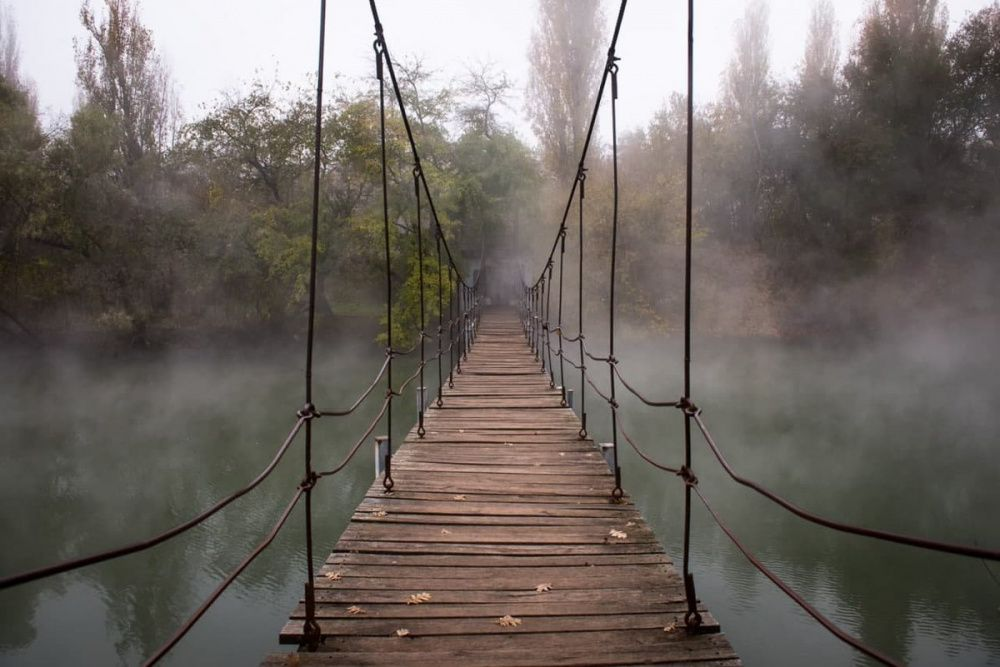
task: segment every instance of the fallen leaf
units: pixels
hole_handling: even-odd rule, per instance
[[[623,539],[621,540],[627,539],[627,533],[619,530],[613,529],[609,532],[609,536],[619,539]]]
[[[447,529],[441,529],[441,534],[444,535],[449,535],[453,532]]]
[[[328,572],[324,575],[328,580],[333,581],[338,581],[342,579],[342,572],[338,571]]]
[[[677,623],[673,622],[663,628],[663,631],[668,633],[673,632],[676,630],[676,624]]]
[[[560,451],[559,456],[564,457],[566,456],[565,452],[561,452]]]
[[[359,615],[368,613],[359,606],[353,605],[347,608],[347,612],[351,615]]]
[[[585,457],[592,457],[595,455],[592,453],[587,453],[586,452]]]
[[[466,496],[462,494],[457,495],[453,496],[453,500],[458,501],[464,501],[466,500]]]
[[[378,509],[372,512],[372,516],[376,518],[382,518],[388,515],[386,511],[381,509]]]
[[[536,586],[535,591],[539,593],[551,591],[551,584],[547,583],[543,583]]]
[[[505,442],[504,444],[509,447],[513,447],[514,446],[513,443],[509,442]]]
[[[410,605],[414,605],[419,604],[430,601],[432,597],[430,593],[423,592],[422,593],[410,595],[406,603],[406,604]]]
[[[395,631],[395,634],[399,637],[404,637],[409,636],[410,632],[409,630],[404,628],[400,628]]]
[[[631,521],[629,521],[624,525],[627,527],[631,527],[636,525],[635,522]]]
[[[522,621],[518,618],[515,618],[509,615],[506,615],[498,619],[497,623],[502,627],[515,627],[521,625]]]
[[[459,433],[463,433],[466,431],[463,429],[459,429],[458,431]]]

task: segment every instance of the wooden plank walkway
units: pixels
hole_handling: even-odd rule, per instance
[[[324,641],[319,652],[268,656],[264,665],[570,665],[689,664],[729,666],[742,664],[712,618],[703,610],[707,633],[689,636],[683,628],[685,599],[682,581],[650,529],[627,497],[620,504],[609,501],[614,479],[594,442],[579,439],[580,421],[564,406],[527,348],[514,310],[485,311],[477,341],[452,388],[444,391],[444,407],[428,409],[425,419],[426,437],[419,438],[414,427],[393,459],[394,493],[385,494],[380,479],[374,482],[317,578],[317,614]],[[297,644],[302,638],[304,606],[300,603],[281,633],[282,643]]]

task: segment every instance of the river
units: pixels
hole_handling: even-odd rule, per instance
[[[851,347],[790,344],[768,339],[700,339],[694,348],[694,395],[721,447],[737,469],[808,509],[851,523],[1000,548],[1000,362],[992,352],[996,336],[975,329],[944,333],[929,331]],[[143,538],[185,519],[248,481],[264,467],[288,431],[303,400],[301,351],[286,346],[114,356],[61,353],[4,355],[0,390],[0,510],[0,573],[6,574]],[[762,560],[823,612],[871,645],[913,665],[1000,665],[1000,566],[839,534],[806,523],[726,478],[696,435],[694,465],[702,491],[729,525]],[[175,540],[136,555],[0,592],[0,665],[135,664],[155,650],[271,527],[302,476],[301,440],[268,480],[237,504]],[[747,665],[825,665],[868,664],[803,613],[744,559],[701,507],[694,507],[692,563],[698,591]],[[280,535],[162,663],[170,665],[254,664],[277,646],[277,634],[302,591],[305,570],[304,521],[298,511]],[[684,497],[678,480],[642,463],[622,440],[623,483],[678,564]],[[365,448],[341,474],[322,482],[314,493],[317,563],[329,552],[373,477],[372,453]],[[348,348],[318,347],[316,403],[322,408],[347,407],[378,369],[383,359],[376,344],[358,340]],[[638,388],[660,399],[681,394],[679,339],[620,343],[623,374]],[[680,463],[682,454],[682,417],[678,411],[646,408],[625,396],[623,423],[635,440],[664,463]],[[378,409],[380,389],[356,415],[344,419],[323,418],[315,424],[317,467],[337,463]],[[608,439],[607,407],[588,394],[590,429],[600,440]],[[393,417],[398,437],[416,419],[412,388]]]

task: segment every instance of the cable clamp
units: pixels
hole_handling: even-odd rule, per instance
[[[320,418],[321,414],[316,410],[315,405],[308,401],[296,414],[298,418],[310,420],[313,419]]]
[[[302,491],[310,491],[316,484],[319,478],[318,474],[314,471],[310,470],[304,479],[300,482],[299,487]]]
[[[683,479],[687,486],[697,486],[699,480],[690,468],[683,464],[680,469],[676,474]]]
[[[617,365],[618,361],[614,356],[609,355],[606,359],[607,363],[611,364],[612,365]]]
[[[700,415],[702,411],[689,399],[691,398],[685,396],[680,398],[677,402],[676,407],[684,412],[686,416],[693,417]]]

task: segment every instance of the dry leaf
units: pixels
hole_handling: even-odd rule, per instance
[[[395,634],[399,637],[404,637],[409,636],[410,632],[409,630],[404,628],[400,628],[395,631]]]
[[[609,532],[609,536],[619,539],[623,539],[621,540],[627,539],[627,533],[619,530],[613,529]]]
[[[560,451],[559,456],[564,457],[566,456],[565,452],[561,452]]]
[[[376,510],[372,512],[372,517],[381,518],[387,516],[387,512],[386,511],[381,509]]]
[[[328,580],[333,581],[338,581],[342,579],[342,572],[338,571],[333,572],[328,572],[324,575]]]
[[[522,621],[518,618],[515,618],[509,615],[506,615],[498,619],[497,623],[502,627],[515,627],[521,625]]]
[[[441,529],[441,534],[444,535],[449,535],[453,532],[447,529]]]
[[[459,429],[458,431],[459,433],[463,433],[466,431],[463,429]]]
[[[673,622],[663,628],[663,631],[668,633],[673,632],[677,629],[676,624],[676,622]]]
[[[509,442],[505,442],[504,444],[509,447],[513,447],[514,446],[513,443]]]
[[[414,605],[419,604],[430,601],[432,598],[431,594],[424,592],[422,593],[410,595],[406,603],[406,604],[410,605]]]
[[[464,501],[466,500],[466,496],[462,494],[457,495],[453,496],[453,500],[458,501]]]
[[[351,615],[359,615],[368,613],[359,606],[353,605],[347,608],[347,612]]]
[[[536,586],[535,591],[539,593],[551,591],[551,583],[543,583]]]
[[[625,525],[625,527],[631,527],[636,525],[635,522],[631,521],[628,521]]]

